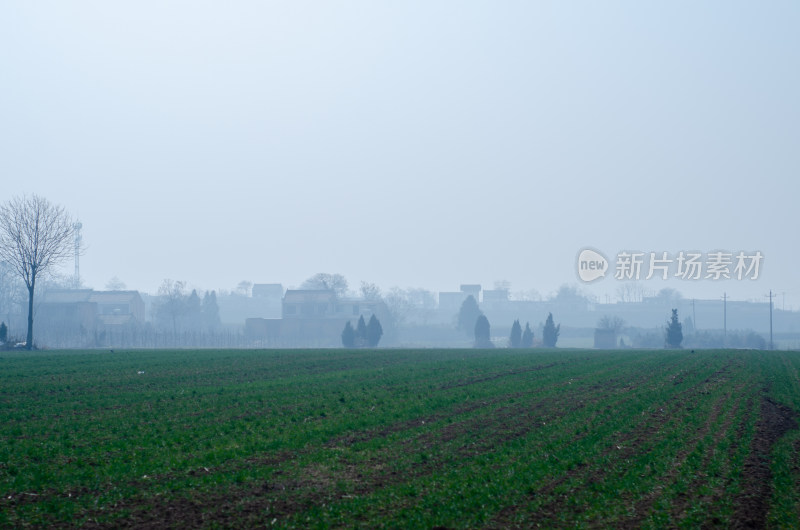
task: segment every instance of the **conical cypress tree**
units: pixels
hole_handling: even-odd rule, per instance
[[[672,315],[668,323],[666,331],[666,337],[665,337],[667,346],[671,348],[680,348],[683,339],[682,326],[678,319],[677,309],[672,309]]]
[[[522,334],[521,324],[520,326],[519,320],[515,320],[512,326],[510,335],[509,340],[509,344],[511,348],[518,348],[521,346]]]
[[[551,348],[555,347],[560,333],[560,323],[557,327],[554,323],[552,313],[549,313],[543,330],[542,341],[545,347],[549,347]]]
[[[355,348],[355,331],[352,326],[350,322],[348,321],[345,326],[341,336],[342,343],[345,348]]]
[[[521,348],[529,348],[533,347],[534,334],[530,328],[530,324],[526,322],[526,326],[521,338]]]
[[[481,314],[477,319],[474,327],[475,339],[475,348],[491,348],[493,345],[490,339],[490,325],[488,320],[485,315]]]
[[[355,347],[362,347],[366,345],[368,336],[367,333],[367,327],[362,314],[358,321],[357,326],[355,332]]]
[[[367,343],[369,347],[377,347],[378,343],[379,343],[383,333],[382,327],[379,321],[373,313],[367,325]]]

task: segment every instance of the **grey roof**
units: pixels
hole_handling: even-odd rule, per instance
[[[138,291],[95,291],[91,289],[58,289],[45,291],[43,301],[44,303],[53,304],[65,304],[85,302],[92,302],[100,304],[125,304],[141,298]]]
[[[93,291],[89,289],[71,290],[57,289],[55,290],[49,290],[45,291],[43,301],[45,303],[58,304],[64,304],[84,302],[90,301],[90,298]]]
[[[254,284],[252,287],[252,297],[279,297],[283,295],[283,288],[282,284],[278,283],[276,284]]]
[[[335,298],[335,292],[332,290],[287,290],[284,298],[284,302],[289,303],[329,302]]]
[[[100,304],[123,304],[132,302],[138,298],[141,299],[138,291],[94,291],[88,300]]]

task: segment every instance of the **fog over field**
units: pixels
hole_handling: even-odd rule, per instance
[[[758,279],[679,279],[661,280],[659,272],[645,282],[648,289],[675,288],[688,297],[764,299],[770,289],[783,294],[786,307],[800,308],[796,237],[800,131],[800,6],[795,2],[614,3],[420,2],[30,2],[10,0],[0,4],[0,166],[3,198],[35,192],[64,207],[81,219],[86,250],[80,262],[83,284],[100,290],[115,276],[130,288],[154,293],[165,277],[202,289],[233,289],[241,280],[297,286],[317,272],[342,273],[354,288],[363,280],[383,287],[416,286],[436,291],[457,290],[461,283],[510,282],[512,291],[534,289],[546,297],[563,284],[575,284],[596,297],[614,296],[622,281],[613,277],[619,252],[667,253],[674,268],[680,252],[731,253],[733,274],[737,254],[762,255]],[[606,278],[583,284],[575,273],[578,253],[589,246],[608,258]]]

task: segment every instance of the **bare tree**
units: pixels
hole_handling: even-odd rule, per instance
[[[530,289],[526,290],[520,290],[515,292],[511,294],[511,299],[517,301],[541,301],[542,297],[540,293],[535,289]]]
[[[390,317],[388,323],[391,328],[396,328],[402,326],[413,309],[413,305],[407,295],[406,291],[395,286],[382,298],[386,304]]]
[[[642,302],[644,297],[646,294],[645,290],[638,282],[627,282],[617,287],[617,296],[620,302],[627,303],[637,303]]]
[[[392,287],[382,298],[386,305],[390,316],[390,327],[402,327],[405,323],[410,322],[418,324],[427,324],[429,319],[432,318],[437,306],[436,297],[434,293],[422,288],[408,288],[404,289],[397,287]]]
[[[405,290],[408,301],[412,304],[412,311],[411,315],[416,322],[426,324],[433,315],[436,309],[437,305],[436,295],[432,292],[421,288],[409,288]]]
[[[247,280],[243,280],[238,284],[236,288],[236,292],[242,296],[249,297],[251,293],[253,285],[253,282]]]
[[[367,300],[373,301],[381,299],[381,290],[376,284],[363,281],[362,280],[360,289],[362,297]]]
[[[106,290],[115,291],[120,291],[126,289],[126,284],[116,276],[114,276],[110,279],[109,279],[105,286]]]
[[[74,255],[74,223],[63,207],[52,204],[47,199],[34,195],[13,198],[0,207],[0,259],[12,265],[24,282],[28,291],[28,314],[26,348],[30,350],[33,346],[33,323],[34,295],[37,279],[47,274],[61,261]]]
[[[671,288],[663,288],[655,295],[659,300],[666,305],[676,305],[682,300],[682,296],[680,292],[675,289]]]
[[[177,340],[178,330],[178,323],[184,315],[186,310],[185,282],[181,281],[174,281],[170,279],[165,279],[159,288],[158,293],[161,299],[156,311],[156,313],[163,325],[167,324],[171,324],[174,339]]]
[[[597,328],[601,329],[610,330],[617,334],[621,332],[625,325],[625,321],[621,317],[615,316],[610,316],[606,315],[599,319],[597,324]]]
[[[578,287],[574,285],[563,284],[559,288],[555,295],[550,298],[552,300],[564,303],[574,303],[585,304],[588,300],[586,294]]]
[[[348,287],[348,283],[344,276],[340,274],[318,273],[303,282],[301,286],[302,289],[316,289],[333,290],[337,297],[344,297],[347,293]]]

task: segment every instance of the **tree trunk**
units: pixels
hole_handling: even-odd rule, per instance
[[[33,346],[33,314],[34,296],[35,280],[34,278],[28,288],[29,294],[28,313],[27,328],[26,349],[31,350]]]

